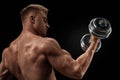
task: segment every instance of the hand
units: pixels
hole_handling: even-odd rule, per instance
[[[93,42],[99,42],[100,40],[100,39],[92,34],[91,35],[90,40],[91,44]]]

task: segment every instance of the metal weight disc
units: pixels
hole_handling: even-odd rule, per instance
[[[95,18],[91,20],[88,26],[90,33],[91,33],[100,39],[104,39],[108,37],[109,37],[110,33],[111,35],[112,30],[110,22],[106,19],[101,17],[97,17],[99,18]]]

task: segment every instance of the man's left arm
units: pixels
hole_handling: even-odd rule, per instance
[[[0,80],[12,80],[13,75],[12,77],[12,75],[6,67],[6,66],[5,62],[6,64],[5,55],[7,51],[7,47],[6,50],[5,48],[2,54],[2,60],[0,64]]]

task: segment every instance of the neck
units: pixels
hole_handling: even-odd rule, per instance
[[[32,24],[24,24],[23,26],[23,30],[21,31],[25,32],[29,32],[36,35],[37,33],[34,29]]]
[[[24,23],[22,32],[28,32],[35,35],[42,36],[44,37],[46,35],[43,35],[39,30],[39,33],[35,30],[32,24],[25,24]]]

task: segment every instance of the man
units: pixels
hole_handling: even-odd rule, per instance
[[[2,60],[0,66],[0,80],[12,80],[13,77],[15,77],[19,80],[56,80],[55,74],[53,69],[55,69],[59,72],[67,77],[74,79],[82,79],[91,62],[97,46],[99,42],[99,39],[92,35],[91,36],[91,43],[88,49],[81,55],[75,60],[72,58],[69,52],[61,48],[58,42],[54,39],[45,37],[47,30],[49,27],[48,23],[47,18],[48,9],[38,4],[31,4],[22,9],[21,13],[21,17],[23,28],[21,33],[14,41],[10,43],[9,47],[5,48],[3,51],[2,56]]]

